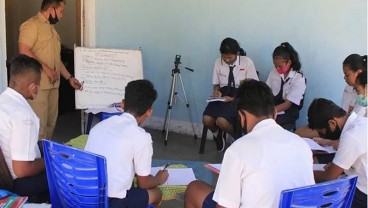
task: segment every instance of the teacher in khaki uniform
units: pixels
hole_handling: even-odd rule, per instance
[[[80,89],[81,85],[79,81],[72,76],[66,69],[61,60],[60,54],[61,48],[61,44],[59,35],[53,26],[62,18],[62,16],[64,9],[64,0],[42,0],[41,11],[36,15],[29,19],[20,26],[19,45],[19,52],[21,53],[37,59],[42,65],[42,71],[39,92],[35,99],[29,102],[32,108],[40,120],[40,124],[39,139],[48,138],[46,139],[51,139],[57,121],[58,109],[58,100],[59,94],[60,76],[68,80],[71,86],[76,89]]]

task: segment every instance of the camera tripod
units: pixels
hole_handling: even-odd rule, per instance
[[[172,76],[172,80],[170,94],[168,102],[168,105],[166,113],[165,118],[163,129],[162,131],[165,132],[166,130],[166,134],[164,142],[165,146],[167,145],[168,137],[170,122],[171,111],[173,106],[173,102],[177,103],[176,102],[176,96],[178,96],[177,88],[178,80],[179,78],[184,96],[185,102],[189,115],[193,133],[196,140],[197,136],[195,134],[195,132],[192,117],[189,109],[189,105],[184,87],[180,72],[180,70],[178,67],[181,62],[180,61],[181,56],[180,55],[176,55],[174,65],[175,63],[175,68],[173,69],[171,74]],[[195,70],[185,67],[188,70],[192,72]]]

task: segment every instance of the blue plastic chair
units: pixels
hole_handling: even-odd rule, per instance
[[[355,177],[350,177],[342,178],[309,186],[286,190],[282,191],[280,199],[279,208],[304,207],[322,207],[335,208],[339,207],[344,208],[350,208],[351,206],[355,191],[357,179],[356,175]]]
[[[108,196],[107,192],[108,188],[107,181],[106,159],[104,157],[68,146],[52,142],[47,140],[43,140],[43,144],[47,175],[52,207],[60,208],[91,207],[108,207]]]

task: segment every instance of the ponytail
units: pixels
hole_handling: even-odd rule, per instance
[[[245,52],[243,48],[240,48],[239,51],[239,55],[242,56],[246,56],[246,50]]]
[[[282,59],[291,60],[291,66],[293,70],[299,73],[303,73],[301,71],[301,64],[299,60],[299,56],[297,52],[288,42],[285,42],[280,45],[281,46],[276,47],[273,53],[273,59],[278,58],[276,57],[281,57]]]
[[[343,62],[343,66],[349,66],[352,71],[357,72],[359,70],[366,71],[367,69],[367,55],[361,56],[358,54],[350,54]]]

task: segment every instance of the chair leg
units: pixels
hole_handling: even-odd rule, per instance
[[[199,154],[203,154],[204,153],[205,145],[207,137],[207,134],[208,128],[204,126],[203,127],[201,141],[200,145]]]
[[[92,113],[88,113],[87,119],[87,123],[86,132],[84,133],[89,134],[91,127],[94,116],[94,114]]]

